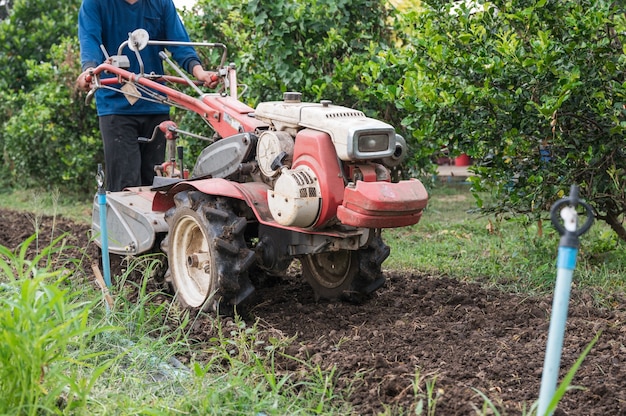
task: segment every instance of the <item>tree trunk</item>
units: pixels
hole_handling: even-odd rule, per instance
[[[626,229],[623,223],[619,218],[619,214],[616,214],[612,212],[607,212],[607,215],[603,218],[606,223],[610,226],[612,230],[614,230],[620,239],[621,240],[626,241]]]

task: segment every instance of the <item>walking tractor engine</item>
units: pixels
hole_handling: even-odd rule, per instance
[[[257,144],[257,160],[259,168],[268,183],[273,183],[273,188],[268,190],[268,206],[274,220],[281,225],[308,228],[325,227],[337,214],[344,224],[377,228],[394,227],[416,223],[425,204],[424,190],[417,181],[409,186],[392,186],[389,168],[397,166],[404,155],[406,144],[403,138],[388,124],[365,116],[362,112],[339,106],[333,106],[328,100],[319,103],[301,103],[299,93],[286,93],[283,102],[268,102],[259,104],[255,111],[255,117],[268,123],[273,128],[260,134]],[[399,203],[408,202],[400,195],[394,195],[394,188],[412,191],[411,196],[418,199],[402,209]],[[385,200],[371,200],[367,202],[364,198],[378,198],[373,193],[386,192]],[[376,189],[360,182],[383,184],[385,189]]]
[[[173,120],[158,127],[168,138],[168,160],[158,168],[153,186],[134,187],[118,192],[108,192],[105,208],[95,202],[91,230],[106,237],[109,244],[102,244],[111,253],[130,256],[159,252],[165,253],[164,276],[182,307],[226,312],[248,299],[263,279],[256,279],[260,273],[284,277],[295,260],[300,263],[302,276],[311,285],[316,299],[362,301],[382,286],[385,281],[381,266],[391,252],[380,235],[383,228],[403,227],[418,223],[427,204],[428,195],[422,183],[415,179],[392,181],[390,170],[401,164],[407,150],[405,141],[389,124],[367,117],[363,112],[322,101],[318,103],[302,102],[300,92],[285,93],[283,101],[263,102],[254,109],[240,101],[235,66],[225,62],[226,47],[221,44],[176,42],[176,45],[204,46],[224,49],[218,70],[222,86],[217,92],[206,93],[162,52],[162,57],[180,76],[130,73],[126,66],[105,62],[93,70],[94,91],[101,88],[138,91],[137,99],[155,100],[193,112],[215,132],[211,139],[180,129]],[[189,174],[183,162],[183,150],[174,142],[180,134],[208,141]],[[145,32],[130,33],[128,44],[133,46],[130,57],[121,55],[127,45],[121,45],[116,57],[118,61],[140,59],[139,50],[148,45],[168,47],[173,43],[152,41]],[[174,87],[182,83],[199,95],[194,97]]]

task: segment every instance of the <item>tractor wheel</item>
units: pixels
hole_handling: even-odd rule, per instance
[[[386,260],[390,253],[390,248],[383,241],[380,234],[380,230],[374,230],[375,234],[367,247],[359,250],[359,268],[360,272],[353,282],[353,289],[350,300],[356,303],[362,302],[368,296],[383,286],[385,282],[385,278],[382,272],[381,265]]]
[[[254,263],[254,254],[245,244],[244,231],[247,224],[246,219],[238,216],[233,212],[228,199],[210,196],[197,191],[180,192],[175,197],[175,206],[164,215],[169,227],[169,232],[162,245],[163,251],[167,253],[169,267],[165,277],[172,285],[179,303],[185,308],[196,309],[200,308],[228,314],[234,306],[239,304],[253,292],[254,288],[248,278],[248,268]]]
[[[350,290],[353,281],[358,272],[358,254],[356,251],[344,250],[339,251],[305,255],[301,260],[303,275],[314,291],[315,299],[336,300],[344,297]]]
[[[322,299],[331,300],[343,299],[355,303],[361,303],[372,293],[378,289],[384,284],[385,280],[381,270],[381,265],[390,253],[389,247],[383,243],[380,233],[377,229],[376,234],[368,246],[358,251],[340,250],[342,251],[307,255],[301,260],[304,277],[313,288],[316,300]]]

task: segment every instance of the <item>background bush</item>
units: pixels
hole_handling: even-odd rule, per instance
[[[593,205],[599,218],[606,221],[625,240],[623,222],[626,209],[624,130],[626,123],[624,34],[626,30],[624,7],[619,2],[576,0],[570,2],[510,0],[471,6],[468,1],[453,10],[451,2],[426,0],[399,13],[387,1],[371,0],[247,2],[200,0],[192,13],[182,14],[193,39],[225,43],[239,71],[239,79],[249,87],[242,99],[254,107],[259,101],[280,99],[284,91],[301,90],[305,100],[329,99],[338,104],[358,108],[391,124],[406,137],[412,152],[406,166],[416,175],[424,171],[434,171],[433,158],[443,145],[455,153],[466,152],[476,160],[474,186],[477,197],[489,191],[498,205],[487,206],[478,198],[484,209],[499,213],[526,214],[536,219],[574,183],[581,185],[581,194]],[[29,185],[42,182],[82,190],[92,189],[94,165],[101,159],[95,112],[72,93],[72,82],[78,72],[75,24],[78,0],[63,4],[64,15],[53,25],[44,15],[59,7],[58,2],[16,0],[11,16],[0,24],[0,40],[12,35],[28,37],[25,48],[9,42],[0,47],[0,60],[5,86],[0,92],[0,137],[12,184]],[[188,130],[195,121],[177,110],[173,115]],[[49,48],[68,32],[69,38],[64,47]],[[11,71],[11,86],[6,85],[7,71]]]
[[[424,142],[430,137],[458,152],[467,152],[479,162],[473,182],[475,191],[490,191],[496,204],[489,209],[501,213],[525,213],[537,218],[574,183],[581,186],[581,193],[595,208],[598,218],[604,220],[624,239],[623,215],[626,209],[626,159],[624,155],[624,129],[626,125],[624,67],[626,60],[624,53],[625,27],[624,6],[617,2],[603,1],[514,1],[493,2],[473,10],[463,5],[453,13],[449,2],[425,1],[425,10],[405,17],[397,32],[403,43],[396,50],[406,66],[402,82],[390,86],[391,90],[400,88],[396,106],[406,112],[405,125],[413,133],[410,142],[414,145]]]
[[[185,14],[186,26],[193,37],[225,43],[231,52],[230,57],[238,66],[243,82],[249,85],[251,90],[248,99],[253,105],[261,101],[282,99],[282,92],[296,90],[302,92],[308,100],[340,98],[341,102],[351,102],[349,95],[337,94],[336,72],[341,63],[348,59],[358,62],[370,59],[370,43],[388,44],[393,34],[389,22],[391,11],[384,0],[323,0],[312,2],[301,0],[279,0],[271,2],[256,0],[246,2],[232,1],[199,0],[194,13]],[[330,86],[334,91],[327,91]]]
[[[77,94],[74,89],[74,82],[80,70],[77,36],[77,17],[80,0],[63,1],[15,0],[8,18],[0,22],[0,145],[3,151],[5,173],[0,180],[0,187],[17,187],[59,188],[84,194],[95,191],[95,172],[97,164],[102,159],[100,142],[95,111],[84,105],[84,97]]]
[[[41,187],[46,188],[59,187],[79,194],[94,191],[96,187],[95,177],[97,161],[103,159],[100,140],[95,116],[92,109],[81,103],[82,97],[78,95],[74,89],[74,82],[79,69],[73,64],[77,62],[73,55],[75,46],[70,40],[64,42],[51,48],[53,62],[37,63],[33,61],[27,61],[28,69],[26,79],[35,86],[28,92],[18,91],[12,98],[14,113],[4,125],[5,145],[5,154],[10,163],[11,180],[24,186]]]

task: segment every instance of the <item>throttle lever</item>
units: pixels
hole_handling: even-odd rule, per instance
[[[85,98],[85,105],[90,105],[91,102],[95,94],[95,88],[91,88],[93,89],[90,89]]]
[[[96,89],[98,88],[98,84],[94,86],[89,90],[85,98],[85,105],[89,105],[95,95]],[[85,77],[85,82],[89,83],[90,85],[94,77],[93,76],[93,70],[90,70],[88,74]]]

